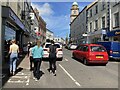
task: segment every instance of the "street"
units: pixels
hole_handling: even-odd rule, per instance
[[[47,61],[43,61],[41,65],[41,70],[42,74],[40,79],[39,81],[35,81],[33,78],[33,75],[31,71],[29,71],[29,60],[27,56],[25,58],[18,67],[19,71],[18,72],[15,76],[11,76],[7,82],[3,87],[4,88],[118,88],[118,66],[119,62],[113,61],[109,61],[107,65],[106,66],[98,65],[93,65],[87,66],[83,64],[83,63],[78,60],[73,59],[71,55],[72,55],[72,51],[71,51],[64,49],[63,50],[64,56],[63,61],[57,61],[57,76],[53,76],[52,74],[47,71],[49,63]]]

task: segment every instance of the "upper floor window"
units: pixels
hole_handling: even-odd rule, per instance
[[[95,20],[95,30],[99,29],[98,28],[98,20]]]
[[[102,10],[106,9],[105,8],[105,3],[106,2],[102,1]]]
[[[98,5],[96,5],[95,8],[95,14],[99,13],[98,12]]]
[[[90,17],[92,17],[92,8],[90,11]]]
[[[90,32],[92,32],[92,21],[90,24]]]
[[[106,16],[102,17],[102,28],[105,28],[105,17]]]
[[[119,25],[119,12],[118,12],[114,14],[114,27],[118,27]]]
[[[76,13],[75,9],[74,11],[73,11],[75,15]]]

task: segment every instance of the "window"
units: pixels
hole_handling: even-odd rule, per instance
[[[99,13],[98,12],[98,5],[96,5],[95,8],[95,14]]]
[[[115,19],[114,24],[115,22],[114,27],[118,27],[119,25],[119,13],[120,12],[114,14],[114,21]]]
[[[76,11],[74,9],[74,14],[76,14]]]
[[[90,17],[92,17],[92,8],[90,11]]]
[[[105,28],[105,17],[106,16],[102,17],[102,28]]]
[[[82,49],[82,51],[88,51],[88,46],[84,46]]]
[[[95,20],[95,28],[97,31],[98,27],[98,20]]]
[[[102,1],[102,10],[106,9],[105,8],[105,3],[106,2]]]
[[[91,46],[91,51],[94,52],[105,52],[106,51],[103,47],[99,46]]]
[[[92,32],[92,21],[90,24],[90,32]]]

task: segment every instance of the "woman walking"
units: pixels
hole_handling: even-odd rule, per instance
[[[36,81],[39,80],[40,76],[39,78],[40,72],[40,68],[42,60],[43,54],[43,49],[41,45],[40,40],[37,40],[37,45],[33,47],[32,52],[34,64],[34,69],[33,74]]]
[[[14,40],[12,40],[12,45],[10,45],[10,51],[9,49],[10,59],[10,74],[15,75],[16,68],[16,64],[18,56],[19,51],[19,47],[16,43],[15,45],[16,41]]]

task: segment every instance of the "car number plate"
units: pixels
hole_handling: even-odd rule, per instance
[[[96,56],[96,58],[103,58],[103,56]]]

